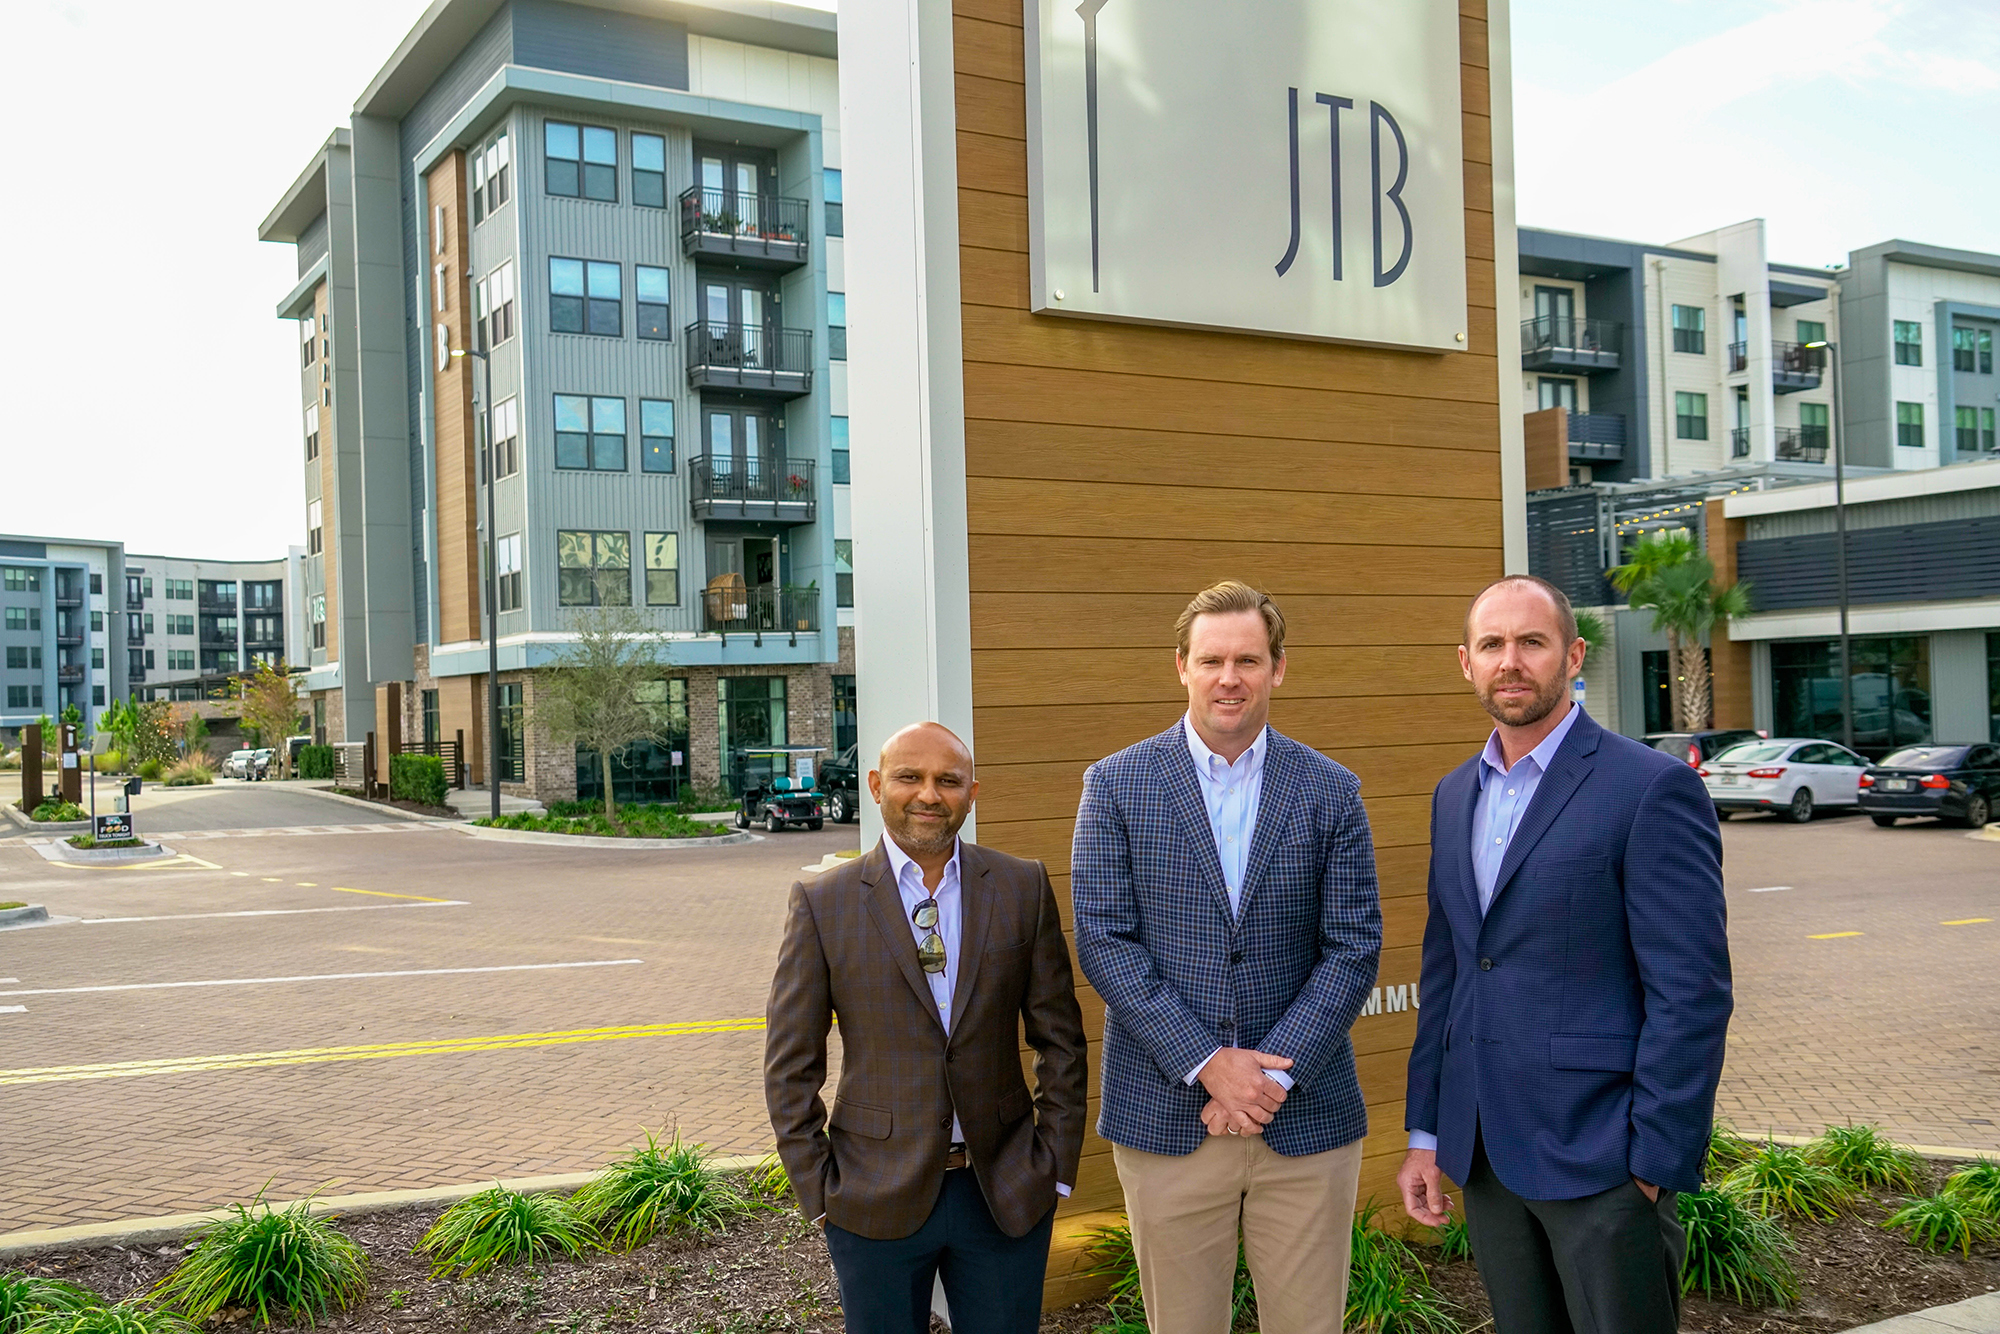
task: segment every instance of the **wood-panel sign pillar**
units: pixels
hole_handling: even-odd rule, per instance
[[[972,838],[1046,863],[1067,911],[1070,840],[1085,767],[1168,726],[1186,706],[1172,662],[1173,619],[1194,591],[1226,576],[1267,589],[1289,618],[1288,675],[1274,702],[1272,724],[1358,773],[1377,844],[1386,934],[1377,996],[1352,1032],[1371,1121],[1360,1193],[1389,1204],[1401,1148],[1405,1059],[1414,1035],[1431,790],[1490,730],[1455,665],[1466,599],[1503,570],[1520,470],[1513,239],[1504,0],[1271,0],[1250,27],[1197,0],[852,0],[841,7],[841,47],[852,433],[858,675],[861,752],[909,721],[937,717],[972,742],[982,786]],[[1074,1197],[1062,1208],[1046,1298],[1053,1306],[1090,1294],[1077,1237],[1122,1207],[1108,1144],[1091,1135]],[[1078,976],[1093,1041],[1092,1116],[1104,1008]]]

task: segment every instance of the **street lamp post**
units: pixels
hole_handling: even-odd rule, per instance
[[[1849,613],[1849,591],[1846,524],[1844,504],[1844,444],[1845,428],[1844,401],[1841,393],[1840,364],[1837,343],[1821,340],[1804,346],[1823,351],[1831,365],[1834,426],[1832,453],[1834,465],[1835,509],[1837,542],[1836,569],[1839,622],[1839,667],[1841,686],[1843,744],[1852,751],[1855,744]]]
[[[481,376],[477,407],[481,440],[478,457],[485,486],[486,512],[484,551],[486,572],[485,585],[486,631],[489,663],[488,688],[487,768],[491,818],[497,823],[501,814],[500,786],[497,624],[497,542],[495,528],[495,481],[491,451],[490,411],[490,360],[486,352],[468,348],[450,350],[451,357],[472,356],[480,362]]]

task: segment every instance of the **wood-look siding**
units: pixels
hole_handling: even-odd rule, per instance
[[[1023,14],[1020,0],[953,0],[975,738],[982,780],[980,842],[1047,863],[1067,915],[1072,824],[1085,766],[1170,724],[1186,706],[1172,663],[1172,621],[1194,591],[1225,576],[1268,589],[1289,618],[1289,674],[1274,703],[1273,725],[1357,771],[1377,842],[1385,924],[1382,984],[1415,984],[1423,921],[1430,789],[1479,744],[1490,729],[1455,667],[1465,598],[1502,571],[1499,406],[1486,21],[1483,0],[1460,4],[1470,344],[1464,353],[1424,354],[1029,314]],[[1415,1013],[1364,1017],[1353,1033],[1371,1120],[1360,1194],[1388,1200],[1403,1146],[1402,1099]],[[1045,1300],[1057,1306],[1092,1293],[1080,1235],[1122,1206],[1108,1145],[1091,1134],[1076,1191],[1061,1214]],[[1095,1116],[1103,1003],[1079,987],[1093,1043],[1091,1108]]]
[[[456,149],[434,166],[427,178],[427,233],[434,229],[438,207],[443,207],[442,251],[434,234],[425,257],[425,356],[432,359],[435,400],[434,435],[439,643],[456,643],[481,638],[477,454],[472,401],[474,358],[447,358],[442,370],[436,368],[437,325],[446,326],[452,348],[472,347],[471,285],[467,277],[466,156]],[[438,311],[432,285],[438,264],[443,264],[447,285],[446,310]]]
[[[1710,655],[1712,678],[1712,726],[1754,728],[1754,673],[1751,642],[1731,640],[1725,626],[1719,626],[1711,637]],[[1739,581],[1737,564],[1738,544],[1744,540],[1746,520],[1726,518],[1724,499],[1709,500],[1705,506],[1706,547],[1715,564],[1717,586],[1726,587]]]

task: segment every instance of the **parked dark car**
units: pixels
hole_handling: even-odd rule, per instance
[[[823,767],[819,778],[820,786],[828,801],[828,815],[835,823],[848,823],[858,820],[860,805],[860,776],[857,763],[857,746],[851,745]]]
[[[1754,730],[1737,728],[1657,733],[1643,736],[1643,743],[1665,753],[1673,755],[1698,768],[1705,761],[1738,743],[1763,739],[1764,734]]]
[[[1865,772],[1860,780],[1859,805],[1879,826],[1892,826],[1899,818],[1929,816],[1978,828],[1987,824],[2000,800],[2000,744],[1951,745],[1930,744],[1901,748]]]

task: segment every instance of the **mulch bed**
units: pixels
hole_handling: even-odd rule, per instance
[[[329,790],[343,796],[427,817],[460,820],[464,818],[454,807],[430,805],[409,800],[367,796],[361,790],[335,787]]]

